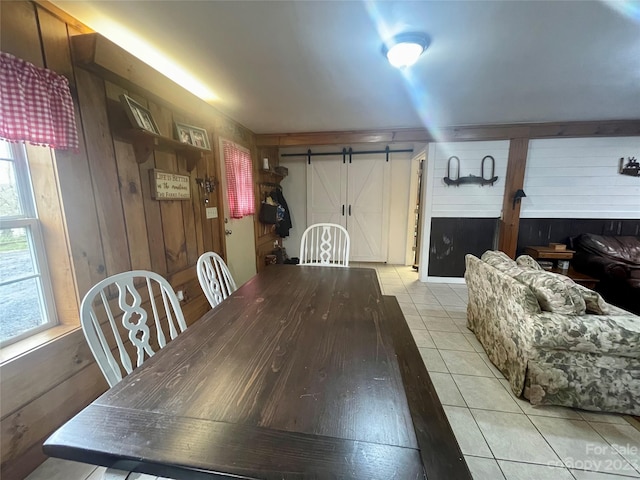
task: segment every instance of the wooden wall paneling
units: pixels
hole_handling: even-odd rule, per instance
[[[76,69],[76,76],[81,110],[84,117],[92,120],[83,122],[91,175],[96,201],[96,208],[99,222],[107,276],[132,269],[131,265],[119,184],[110,126],[107,117],[105,89],[104,81],[90,73],[81,69]]]
[[[204,204],[205,193],[198,184],[196,180],[198,178],[206,178],[199,175],[199,166],[205,164],[208,160],[209,155],[206,155],[204,159],[197,162],[196,167],[191,171],[190,180],[192,192],[194,219],[194,224],[196,248],[196,252],[198,257],[205,252],[203,234],[203,225],[210,221],[206,219],[206,213],[205,208],[208,206],[212,206],[215,202],[215,193],[209,194],[209,205]]]
[[[187,265],[192,265],[196,263],[198,259],[198,251],[197,238],[195,224],[195,204],[199,204],[200,200],[199,193],[199,188],[195,182],[196,172],[192,170],[191,172],[187,170],[187,160],[179,154],[177,158],[178,171],[180,174],[189,176],[191,189],[191,199],[187,201],[181,201],[184,225],[185,240],[187,261]]]
[[[147,238],[146,239],[146,249],[149,253],[150,267],[151,270],[164,276],[168,273],[165,251],[164,235],[160,207],[160,202],[151,198],[151,193],[150,176],[149,171],[156,168],[155,157],[151,154],[148,159],[143,163],[137,164],[140,192],[145,220]]]
[[[167,264],[167,273],[170,274],[183,269],[188,265],[187,258],[186,238],[184,227],[184,220],[182,206],[183,201],[156,201],[160,206],[165,244],[165,253]],[[172,113],[165,107],[154,103],[149,103],[149,109],[160,130],[163,135],[170,136],[173,123]],[[178,173],[178,163],[175,153],[156,150],[154,154],[156,161],[156,168],[169,172]]]
[[[204,294],[202,294],[186,303],[182,308],[185,318],[187,325],[191,325],[200,318],[211,309],[210,305]]]
[[[139,166],[131,143],[114,137],[114,150],[119,184],[129,249],[129,253],[132,269],[151,270],[151,262],[149,242]],[[119,108],[119,95],[127,93],[124,89],[109,82],[105,82],[105,90],[107,99],[117,103],[113,106],[115,111],[110,116],[112,131],[114,127],[113,115],[119,117],[123,110]]]
[[[70,15],[66,12],[47,0],[32,0],[38,6],[39,10],[43,10],[47,11],[76,31],[80,34],[94,33],[94,31]]]
[[[38,26],[34,3],[25,1],[1,1],[0,6],[1,11],[0,14],[1,21],[0,36],[0,43],[2,51],[6,52],[40,67],[44,66]]]
[[[36,442],[29,448],[21,454],[18,458],[9,460],[3,463],[0,467],[0,478],[7,480],[21,480],[27,478],[34,469],[48,458],[42,451],[42,445],[48,436],[48,435]],[[99,480],[103,480],[101,476]]]
[[[80,148],[78,153],[61,150],[55,152],[56,165],[66,220],[66,226],[70,242],[79,303],[82,297],[90,287],[106,276],[104,256],[100,236],[93,190],[80,111],[77,96],[72,91]],[[73,72],[68,43],[64,44],[59,38],[60,30],[50,18],[44,21],[48,26],[43,27],[43,48],[47,57],[49,68]],[[53,44],[66,49],[66,53],[55,52],[49,41],[53,41]],[[72,73],[70,83],[75,84],[75,78]]]
[[[160,274],[166,276],[168,272],[167,261],[165,253],[165,245],[160,202],[151,198],[151,193],[150,176],[149,171],[156,168],[154,156],[152,154],[147,161],[139,165],[140,183],[146,221],[148,238],[147,241],[150,254],[151,270]]]
[[[81,299],[91,286],[106,277],[105,263],[93,189],[81,120],[80,112],[77,103],[74,99],[80,146],[80,151],[76,153],[65,151],[55,151],[57,169],[65,215],[67,221],[66,225],[70,242],[79,299]]]
[[[209,197],[210,201],[208,207],[218,207],[218,218],[214,219],[206,219],[206,211],[201,206],[200,225],[202,240],[202,253],[209,251],[214,251],[224,256],[225,253],[220,244],[220,226],[223,221],[224,215],[224,210],[219,201],[221,186],[219,173],[216,173],[215,166],[213,162],[213,154],[206,156],[205,162],[198,162],[196,169],[198,178],[205,178],[211,176],[218,180],[215,191]],[[215,144],[212,143],[212,149],[216,149]]]
[[[62,324],[79,325],[78,300],[73,269],[70,257],[70,247],[68,242],[59,187],[52,149],[36,146],[26,145],[29,167],[36,205],[45,244],[49,277],[51,282],[57,312],[58,322]]]
[[[167,273],[170,274],[183,269],[187,266],[186,241],[184,226],[184,221],[182,207],[182,201],[177,200],[175,201],[159,201],[165,242],[165,253],[167,264]],[[167,152],[155,151],[156,167],[161,170],[171,172],[177,172],[177,165],[175,155]]]
[[[132,128],[131,123],[119,98],[123,94],[129,94],[129,92],[120,86],[108,81],[105,81],[105,89],[107,114],[111,128],[111,131],[114,137],[131,143],[130,137],[123,134],[123,130],[129,130]]]
[[[179,169],[181,174],[189,175],[192,195],[190,202],[183,202],[183,214],[185,222],[185,230],[188,264],[195,264],[200,254],[204,252],[203,226],[207,221],[203,198],[205,194],[203,190],[196,181],[196,178],[205,178],[209,176],[206,172],[206,164],[208,160],[209,154],[206,154],[197,161],[195,166],[190,173],[187,169],[187,161],[179,155],[178,160]],[[179,122],[203,127],[204,123],[200,120],[194,120],[186,117],[179,113],[173,112],[173,121],[164,127],[169,129],[169,136],[174,136],[174,122]],[[210,144],[213,145],[210,137],[209,139]],[[210,131],[205,128],[210,136]],[[214,195],[210,195],[210,201],[213,196]]]
[[[71,58],[67,28],[66,24],[61,20],[40,6],[36,6],[45,60],[45,64],[47,68],[65,76],[69,81],[71,85],[75,85],[75,80]]]
[[[70,378],[93,361],[93,357],[81,330],[77,329],[57,339],[55,343],[46,344],[26,355],[14,359],[2,365],[2,387],[0,391],[0,416],[3,418],[50,390],[57,385]],[[27,374],[29,381],[24,381]]]
[[[115,139],[114,144],[119,179],[121,186],[121,195],[131,263],[131,269],[151,270],[151,258],[149,248],[149,235],[147,228],[140,174],[140,170],[131,144]]]
[[[557,243],[566,243],[570,248],[569,239],[582,233],[590,233],[598,235],[627,235],[638,236],[640,232],[640,220],[630,219],[576,218],[521,218],[518,239],[517,254],[523,253],[525,247],[535,245],[547,245],[552,242]]]
[[[517,190],[523,188],[529,140],[528,138],[517,138],[510,141],[509,153],[501,219],[499,229],[499,236],[498,249],[515,259],[517,247],[521,202],[513,204],[513,199]]]
[[[168,280],[175,290],[183,290],[185,299],[181,304],[182,309],[187,325],[190,325],[199,319],[205,313],[211,308],[203,293],[197,277],[196,266],[194,265],[169,277]]]
[[[1,446],[4,458],[16,458],[26,451],[38,440],[54,431],[64,421],[70,418],[86,406],[88,398],[95,398],[107,389],[107,384],[96,363],[92,363],[71,378],[57,385],[46,393],[5,418],[0,425],[1,433]],[[51,412],[57,412],[53,416]],[[82,395],[77,394],[81,391]]]
[[[174,138],[173,131],[174,115],[166,106],[146,99],[134,92],[130,92],[130,96],[143,105],[147,106],[151,114],[157,125],[161,135],[171,138]]]

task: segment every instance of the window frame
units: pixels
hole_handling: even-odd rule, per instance
[[[24,228],[27,232],[27,239],[34,269],[33,273],[17,279],[12,279],[0,283],[0,287],[36,277],[39,296],[40,310],[45,317],[45,323],[8,339],[0,341],[0,348],[3,348],[59,325],[53,289],[49,272],[45,243],[40,219],[39,219],[29,165],[26,147],[22,144],[0,140],[6,143],[13,158],[2,158],[3,161],[13,161],[15,178],[22,214],[0,217],[0,229]]]

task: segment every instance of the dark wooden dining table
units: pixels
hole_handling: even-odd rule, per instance
[[[383,296],[374,269],[275,265],[257,275],[59,429],[43,444],[46,455],[119,469],[179,479],[223,478],[280,479],[472,479],[395,297]]]

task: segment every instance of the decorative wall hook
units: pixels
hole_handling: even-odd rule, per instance
[[[623,166],[624,161],[624,157],[621,157],[619,163],[619,173],[623,175],[633,176],[640,177],[640,164],[635,157],[628,157],[627,160],[628,160],[627,164]]]
[[[453,185],[457,186],[465,184],[478,184],[482,186],[487,185],[493,185],[498,180],[498,176],[494,176],[495,170],[495,158],[487,154],[481,161],[481,176],[479,177],[473,175],[469,175],[465,177],[460,177],[460,159],[456,156],[452,156],[448,159],[447,168],[447,176],[443,179],[447,186]],[[484,166],[486,158],[491,160],[491,172],[489,178],[484,178]],[[457,165],[456,178],[451,178],[450,168],[452,159],[457,160]]]
[[[514,194],[513,203],[513,209],[515,209],[516,204],[520,202],[522,198],[526,198],[526,194],[522,189],[518,189]]]
[[[204,193],[204,204],[208,206],[209,200],[209,194],[214,192],[216,188],[217,182],[214,177],[206,177],[204,178],[196,178],[196,183],[203,189]]]

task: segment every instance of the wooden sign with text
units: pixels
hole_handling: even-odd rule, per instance
[[[190,177],[186,175],[181,175],[154,169],[150,170],[151,194],[151,198],[158,200],[190,200],[191,196],[190,185]]]

